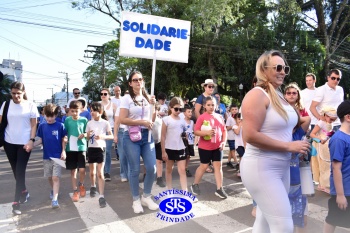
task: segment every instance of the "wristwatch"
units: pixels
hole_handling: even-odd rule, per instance
[[[30,138],[31,141],[35,142],[35,138]]]

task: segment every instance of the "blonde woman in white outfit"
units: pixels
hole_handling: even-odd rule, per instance
[[[245,97],[242,104],[243,126],[243,137],[246,144],[246,151],[241,163],[241,174],[242,180],[247,189],[257,203],[257,214],[253,229],[254,233],[284,233],[293,232],[293,226],[292,215],[288,197],[290,178],[289,171],[291,152],[298,153],[306,153],[309,149],[309,143],[301,141],[292,141],[292,132],[298,121],[298,117],[296,112],[293,107],[288,104],[279,89],[290,69],[286,64],[283,53],[273,50],[261,55],[256,64],[256,74],[258,81],[256,87],[251,90]]]

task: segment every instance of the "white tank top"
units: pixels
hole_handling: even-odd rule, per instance
[[[292,142],[292,135],[293,129],[296,125],[298,120],[297,114],[292,106],[288,102],[281,98],[280,97],[280,101],[288,116],[288,121],[285,121],[271,105],[271,100],[266,112],[266,116],[260,131],[262,133],[273,139],[285,142]],[[246,149],[244,156],[246,157],[255,156],[262,156],[275,159],[284,160],[291,160],[291,152],[283,152],[263,150],[256,147],[248,143],[247,142]],[[263,91],[270,100],[270,98],[266,91],[259,87],[254,87]]]
[[[109,124],[110,123],[112,130],[114,127],[114,119],[113,108],[113,104],[110,100],[109,103],[109,104],[105,106],[104,105],[104,110],[107,116],[108,120]]]

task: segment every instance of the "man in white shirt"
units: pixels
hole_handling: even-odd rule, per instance
[[[66,109],[66,113],[69,114],[69,106],[71,102],[72,101],[76,100],[81,99],[85,101],[85,103],[87,103],[86,99],[83,97],[81,97],[81,93],[79,89],[80,88],[75,88],[74,87],[73,92],[74,97],[70,99],[69,100],[67,103]]]
[[[114,89],[114,94],[116,95],[112,98],[111,99],[112,103],[116,104],[117,107],[120,107],[121,95],[121,88],[118,86],[117,85]]]
[[[343,88],[338,85],[341,79],[342,75],[341,71],[337,69],[331,69],[327,77],[327,81],[324,85],[317,88],[315,96],[311,104],[310,109],[311,113],[318,119],[325,120],[324,116],[320,115],[320,111],[321,111],[323,107],[327,106],[334,107],[336,110],[342,101],[343,103],[344,97],[344,93]],[[333,128],[335,131],[339,129],[340,125],[339,117],[333,124]]]
[[[305,108],[308,114],[311,118],[311,130],[312,130],[317,122],[317,118],[314,116],[310,110],[310,107],[313,99],[316,93],[316,89],[315,85],[316,81],[316,76],[312,73],[308,73],[305,78],[307,88],[301,91],[301,99],[303,107]]]

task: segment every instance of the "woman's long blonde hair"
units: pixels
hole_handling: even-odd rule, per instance
[[[278,92],[274,87],[269,81],[264,72],[267,68],[265,67],[270,65],[270,61],[271,57],[276,56],[277,56],[281,57],[284,61],[287,66],[287,64],[286,60],[282,52],[275,50],[271,50],[265,52],[261,55],[257,61],[256,66],[256,76],[258,81],[257,82],[256,86],[258,86],[262,88],[266,91],[270,98],[271,103],[273,107],[277,112],[283,118],[287,121],[288,120],[288,116],[280,101],[280,98]],[[279,94],[283,95],[281,92]]]

